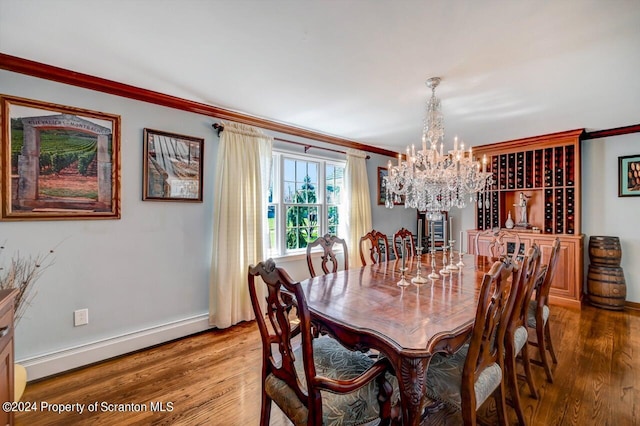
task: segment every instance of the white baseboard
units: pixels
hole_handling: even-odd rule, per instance
[[[128,333],[118,336],[81,345],[50,353],[22,359],[15,361],[27,368],[27,377],[29,381],[38,379],[135,351],[182,337],[212,328],[209,324],[208,313],[146,329]]]

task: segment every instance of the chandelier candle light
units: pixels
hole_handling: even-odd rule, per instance
[[[389,160],[388,167],[388,174],[385,178],[386,196],[385,206],[392,209],[395,203],[401,203],[403,196],[405,208],[415,208],[426,213],[426,220],[441,220],[443,211],[448,212],[452,207],[465,208],[467,203],[476,201],[478,193],[483,191],[493,183],[492,173],[486,171],[486,155],[483,159],[482,166],[474,159],[471,146],[466,152],[463,145],[455,136],[452,150],[444,152],[444,128],[440,101],[435,95],[435,89],[441,81],[439,77],[427,79],[426,85],[432,90],[432,95],[427,103],[422,136],[422,149],[416,151],[415,145],[407,147],[404,162],[400,153],[398,157],[398,163],[394,166]]]

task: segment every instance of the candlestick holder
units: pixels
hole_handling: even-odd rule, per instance
[[[454,262],[454,253],[453,251],[455,240],[449,240],[449,247],[451,247],[451,252],[449,258],[450,262],[447,268],[450,271],[455,271],[459,270],[459,268]]]
[[[419,246],[420,247],[416,247],[418,254],[417,268],[416,275],[417,276],[410,280],[415,285],[421,285],[427,283],[428,281],[427,279],[421,276],[421,259],[423,247]]]
[[[435,272],[436,266],[435,253],[436,253],[435,249],[432,244],[432,246],[430,251],[431,257],[431,272],[428,276],[428,278],[433,280],[437,279],[441,278],[440,277],[436,271]]]
[[[402,287],[406,287],[410,285],[410,283],[405,277],[405,272],[409,269],[406,267],[402,267],[398,269],[401,271],[401,280],[397,282],[397,286]]]
[[[460,270],[461,269],[465,266],[466,266],[463,261],[463,256],[465,253],[461,251],[459,253],[459,260],[457,264]]]
[[[448,246],[446,245],[447,244],[443,245],[443,255],[442,264],[443,266],[441,270],[439,271],[440,275],[445,275],[450,274],[450,272],[447,268],[448,264],[448,260],[447,253]]]

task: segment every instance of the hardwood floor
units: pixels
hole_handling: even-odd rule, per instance
[[[22,401],[37,403],[40,410],[16,414],[16,425],[217,425],[242,426],[259,424],[261,347],[256,325],[252,322],[238,325],[227,330],[206,332],[27,385]],[[586,306],[580,311],[552,306],[551,312],[552,335],[559,361],[554,370],[554,384],[547,383],[542,368],[533,368],[541,399],[530,399],[525,383],[521,383],[520,389],[528,425],[640,425],[640,313],[608,311]],[[447,425],[461,424],[461,418],[446,409],[431,416],[428,424]],[[40,411],[43,402],[51,404],[84,404],[84,413]],[[487,424],[494,424],[496,418],[491,401],[480,411]],[[271,425],[281,426],[290,424],[275,406],[272,412]],[[88,405],[98,402],[98,410],[88,412]],[[509,409],[510,424],[516,424],[515,414]],[[139,404],[136,408],[103,404]],[[160,402],[165,411],[157,411]],[[135,412],[133,408],[149,410]]]

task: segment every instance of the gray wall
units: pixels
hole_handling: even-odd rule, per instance
[[[640,197],[618,197],[618,156],[640,155],[640,133],[582,141],[582,229],[585,236],[585,281],[589,262],[588,255],[589,237],[593,235],[616,236],[620,238],[622,249],[622,266],[626,281],[628,301],[640,303]]]
[[[214,168],[218,139],[211,126],[212,118],[129,100],[0,70],[0,93],[121,115],[121,194],[122,220],[93,220],[0,222],[0,238],[10,250],[19,249],[22,254],[44,252],[57,245],[54,265],[46,270],[37,286],[37,294],[16,330],[16,356],[18,360],[41,354],[46,354],[208,313],[208,282],[211,251],[213,188]],[[204,161],[204,203],[141,202],[142,180],[142,136],[144,127],[205,138]],[[73,310],[89,308],[89,325],[73,327]]]
[[[121,115],[121,194],[122,220],[89,220],[0,222],[0,241],[6,245],[8,254],[18,249],[22,254],[42,253],[56,247],[55,264],[44,273],[37,284],[37,294],[16,330],[16,359],[27,364],[30,380],[207,328],[209,269],[210,265],[213,206],[213,189],[218,138],[211,126],[213,118],[122,98],[0,70],[0,93]],[[204,161],[204,203],[155,202],[142,202],[142,143],[143,127],[205,138]],[[388,234],[402,226],[415,228],[415,210],[390,211],[373,204],[374,227]],[[303,255],[279,260],[298,280],[309,276]],[[376,196],[376,167],[385,165],[389,158],[374,154],[367,163],[373,203]],[[89,308],[89,325],[73,327],[73,310]],[[271,133],[277,137],[294,140],[302,139]],[[287,145],[287,149],[303,149]]]

